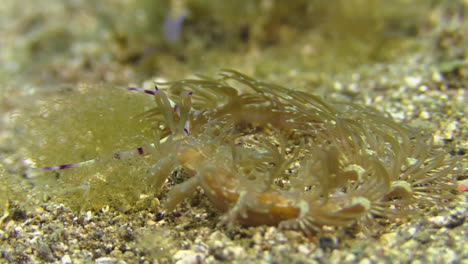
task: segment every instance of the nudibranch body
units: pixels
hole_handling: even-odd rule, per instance
[[[201,186],[214,207],[225,214],[221,221],[232,221],[247,225],[278,225],[285,228],[300,229],[308,234],[323,225],[346,226],[356,223],[363,224],[376,217],[387,218],[406,216],[408,212],[416,212],[419,206],[438,203],[442,200],[452,198],[456,186],[451,178],[456,168],[456,158],[447,158],[445,153],[430,144],[429,138],[406,126],[396,122],[373,109],[350,103],[328,102],[311,94],[256,80],[233,70],[223,70],[217,78],[204,77],[159,84],[159,89],[152,91],[135,88],[129,90],[141,90],[153,96],[157,106],[142,115],[144,122],[150,122],[158,129],[156,143],[145,146],[132,153],[143,155],[155,155],[159,158],[146,179],[155,192],[160,189],[173,171],[182,168],[190,177],[184,182],[173,187],[168,193],[164,205],[164,210],[171,210]]]

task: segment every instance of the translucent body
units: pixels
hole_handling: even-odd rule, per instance
[[[221,73],[219,79],[185,80],[166,84],[169,88],[169,95],[182,111],[175,111],[165,102],[166,95],[161,92],[155,95],[158,107],[147,112],[148,118],[164,128],[161,133],[170,139],[162,145],[171,145],[175,155],[173,169],[180,165],[192,178],[170,190],[166,204],[166,210],[172,209],[198,186],[202,187],[215,208],[224,213],[223,221],[237,221],[246,225],[279,225],[289,228],[296,228],[309,232],[322,225],[332,225],[341,226],[365,222],[375,217],[395,217],[405,215],[419,206],[452,197],[450,191],[455,188],[448,175],[453,172],[456,162],[435,150],[422,135],[370,109],[347,103],[327,103],[313,95],[258,81],[234,71],[226,70]]]

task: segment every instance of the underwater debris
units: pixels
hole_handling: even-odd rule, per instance
[[[374,217],[384,218],[405,217],[410,213],[417,213],[420,207],[437,204],[452,199],[457,188],[450,176],[456,171],[457,158],[451,158],[431,144],[431,139],[417,131],[396,122],[372,109],[351,103],[337,102],[332,103],[310,94],[257,80],[233,70],[222,70],[217,78],[203,77],[159,84],[155,91],[129,87],[129,90],[139,91],[153,96],[157,105],[140,116],[157,128],[155,142],[121,154],[150,156],[157,161],[146,176],[144,185],[149,186],[155,193],[159,191],[173,171],[182,168],[191,178],[171,188],[163,205],[164,210],[172,210],[182,201],[193,193],[197,187],[201,187],[215,208],[223,213],[222,222],[238,222],[245,225],[278,225],[284,228],[299,229],[309,234],[324,225],[335,226],[347,226],[356,223],[364,227]],[[63,168],[59,166],[42,168],[46,170]],[[63,169],[77,166],[66,164]]]
[[[171,0],[171,11],[166,17],[163,24],[163,33],[164,39],[170,43],[180,43],[181,39],[181,33],[183,24],[185,19],[187,15],[187,11],[185,9],[185,1],[175,0]]]
[[[181,40],[181,34],[182,26],[185,16],[181,16],[174,19],[169,16],[164,20],[163,31],[164,39],[169,42],[172,43],[179,43]]]

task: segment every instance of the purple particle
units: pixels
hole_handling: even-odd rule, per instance
[[[138,149],[137,147],[138,154],[140,155],[144,155],[144,151],[143,147],[139,147]]]
[[[164,21],[163,28],[163,35],[164,39],[170,43],[178,43],[181,41],[181,37],[182,25],[185,19],[185,15],[183,14],[175,18],[170,15],[168,15]]]

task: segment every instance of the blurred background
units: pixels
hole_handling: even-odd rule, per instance
[[[255,0],[220,1],[198,0],[104,0],[100,1],[70,0],[19,1],[3,0],[0,9],[0,68],[2,73],[10,78],[27,79],[35,83],[47,83],[108,82],[123,84],[159,77],[170,79],[178,79],[194,73],[212,73],[221,68],[234,68],[257,77],[274,79],[300,75],[302,79],[318,85],[326,75],[341,74],[380,63],[387,63],[399,60],[409,54],[431,54],[431,63],[438,64],[446,72],[457,72],[462,66],[466,67],[466,47],[462,29],[466,30],[465,16],[466,0],[335,0],[326,1],[312,0]]]

